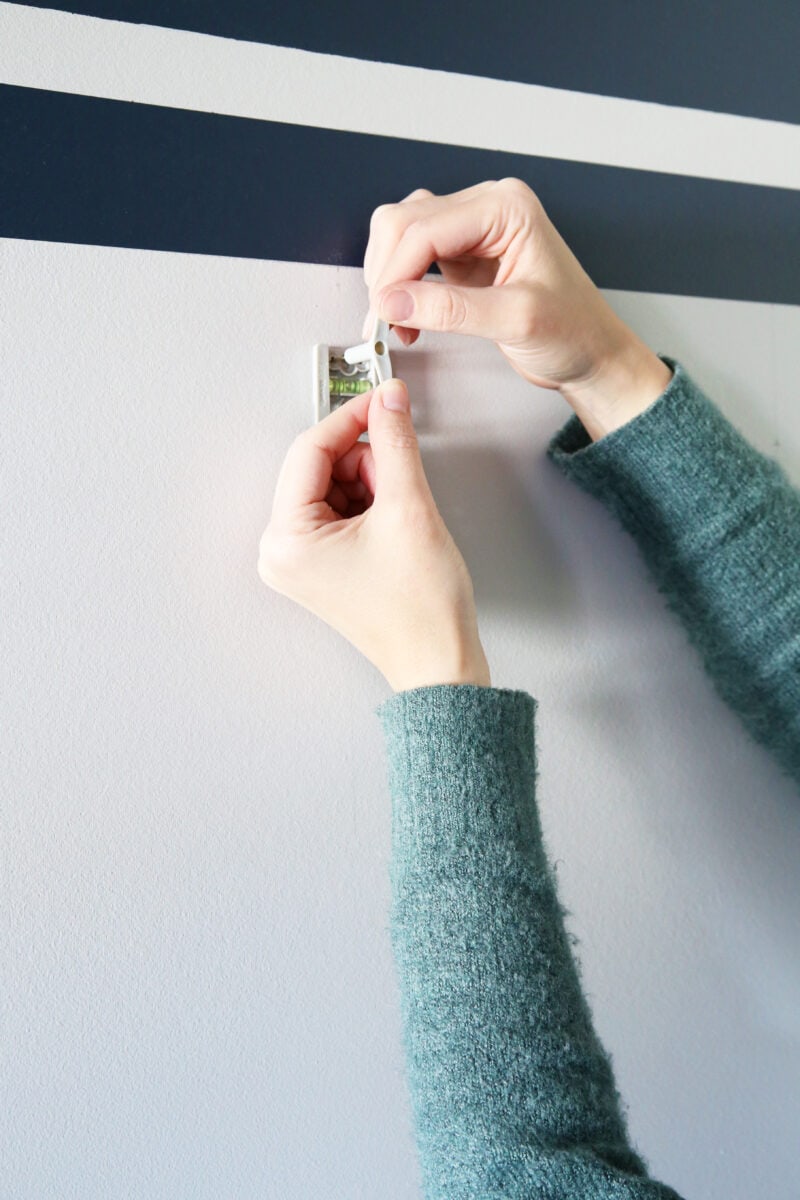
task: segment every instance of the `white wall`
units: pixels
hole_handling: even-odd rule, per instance
[[[381,677],[338,635],[259,581],[255,563],[276,474],[292,436],[311,421],[310,365],[313,342],[350,342],[359,332],[366,298],[358,269],[13,240],[0,241],[4,307],[0,476],[2,511],[0,760],[2,799],[2,1193],[16,1200],[261,1197],[289,1200],[419,1196],[388,930],[389,799],[376,705],[389,693]],[[656,1174],[689,1198],[789,1200],[797,1196],[800,824],[797,792],[721,703],[623,531],[542,456],[549,438],[570,413],[559,395],[530,388],[483,341],[424,335],[416,348],[395,350],[394,369],[408,380],[431,487],[473,574],[482,635],[496,686],[525,688],[539,700],[540,804],[598,1028],[613,1056],[634,1139]],[[608,300],[655,349],[676,356],[746,435],[800,481],[800,308],[616,291]]]

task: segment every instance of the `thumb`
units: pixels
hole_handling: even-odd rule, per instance
[[[375,500],[405,501],[414,496],[424,495],[426,499],[430,496],[430,489],[425,475],[416,434],[411,416],[409,396],[405,383],[399,379],[393,378],[380,385],[373,394],[368,413],[368,431],[375,469]]]
[[[520,336],[530,323],[530,311],[533,297],[529,288],[521,284],[507,284],[501,287],[487,286],[457,286],[441,282],[411,281],[385,288],[377,298],[375,307],[379,316],[396,327],[476,335],[496,341],[508,341]]]

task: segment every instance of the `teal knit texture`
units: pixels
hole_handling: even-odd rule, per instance
[[[547,456],[575,483],[606,505],[633,538],[669,608],[679,617],[719,695],[737,712],[753,738],[770,751],[786,773],[800,784],[800,496],[778,463],[755,450],[704,393],[675,359],[658,355],[675,373],[664,393],[640,415],[594,444],[576,416],[551,441]]]
[[[409,1088],[426,1200],[676,1200],[675,1191],[652,1179],[629,1139],[610,1059],[596,1036],[543,839],[536,804],[535,700],[525,691],[467,685],[438,685],[397,693],[376,708],[385,736],[392,807],[391,938],[396,963]],[[569,477],[604,503],[635,540],[669,606],[682,621],[721,696],[739,713],[747,729],[800,782],[800,498],[779,466],[749,445],[673,359],[660,355],[675,373],[665,392],[637,418],[593,444],[576,416],[552,439],[547,455]]]
[[[512,1200],[519,1198],[668,1198],[676,1194],[648,1180],[644,1166],[629,1144],[609,1061],[593,1029],[544,847],[536,806],[535,701],[525,692],[465,685],[443,685],[400,692],[378,708],[386,734],[392,799],[391,934],[400,987],[404,1042],[425,1196],[430,1200]]]

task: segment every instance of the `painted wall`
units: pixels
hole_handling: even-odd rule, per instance
[[[78,5],[99,18],[0,3],[3,151],[1,528],[2,1052],[0,1119],[3,1194],[19,1199],[413,1197],[420,1195],[388,930],[389,800],[376,706],[389,692],[381,676],[335,633],[259,581],[255,562],[277,471],[291,438],[311,421],[311,345],[357,339],[366,302],[359,265],[371,207],[421,185],[444,191],[505,173],[526,177],[617,310],[656,350],[676,356],[742,431],[800,482],[800,92],[795,75],[773,92],[763,83],[797,21],[781,3],[760,11],[769,46],[726,36],[711,78],[676,65],[604,84],[631,54],[610,62],[582,46],[590,89],[542,52],[523,73],[513,37],[507,74],[468,58],[474,40],[436,29],[425,53],[360,42],[355,17],[344,42],[313,41],[257,5],[224,6],[240,24],[215,29],[210,5]],[[392,360],[408,383],[431,488],[473,574],[483,640],[497,686],[524,688],[539,699],[540,806],[598,1028],[613,1056],[634,1139],[655,1173],[688,1198],[797,1200],[800,1050],[800,821],[797,792],[719,700],[625,533],[544,459],[545,444],[571,412],[558,395],[529,387],[480,340],[426,335]],[[731,93],[737,53],[752,63]],[[669,95],[647,91],[648,81],[669,77]],[[499,54],[505,27],[483,38]],[[562,27],[583,8],[560,5]]]

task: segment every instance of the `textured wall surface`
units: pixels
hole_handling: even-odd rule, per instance
[[[18,1200],[414,1198],[419,1192],[388,931],[389,808],[380,727],[372,710],[389,693],[381,676],[335,632],[260,582],[255,562],[277,472],[291,438],[311,421],[311,345],[357,341],[366,295],[357,266],[216,253],[26,237],[17,229],[0,241],[2,328],[0,724],[2,1009],[0,1135],[3,1193]],[[571,412],[557,394],[532,388],[508,369],[489,343],[424,334],[415,348],[394,350],[394,371],[407,379],[431,488],[473,575],[483,639],[496,685],[526,689],[539,700],[540,806],[598,1027],[613,1056],[634,1139],[655,1173],[688,1198],[796,1200],[800,1050],[800,798],[720,701],[626,535],[544,459],[545,444]],[[657,350],[676,356],[742,431],[800,482],[800,306],[659,290],[656,267],[650,290],[605,290],[614,308]],[[85,19],[0,4],[0,40],[13,45],[18,13],[37,13],[40,30]],[[331,213],[331,245],[367,232],[340,207]],[[20,79],[27,62],[19,49],[11,84],[42,88],[46,82]],[[252,75],[252,93],[274,86]]]

